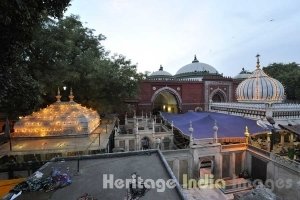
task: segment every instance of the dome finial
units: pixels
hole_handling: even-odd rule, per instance
[[[57,95],[56,96],[57,102],[61,102],[61,101],[60,98],[61,100],[60,90],[58,86]]]
[[[163,71],[163,67],[164,66],[160,65],[159,71]]]
[[[72,86],[70,90],[70,95],[69,96],[70,102],[73,102],[74,97],[72,89]]]
[[[192,63],[196,63],[200,61],[197,60],[196,54],[194,57],[194,61],[193,59]]]
[[[258,54],[256,55],[257,61],[257,63],[256,68],[259,69],[260,67],[260,60],[259,59],[260,55]]]

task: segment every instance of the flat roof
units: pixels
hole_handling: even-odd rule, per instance
[[[114,174],[114,180],[119,179],[131,179],[131,175],[135,173],[140,176],[143,180],[148,179],[152,179],[155,181],[159,179],[167,180],[172,179],[176,180],[176,187],[171,189],[166,187],[165,192],[160,192],[156,189],[149,189],[141,199],[146,200],[160,199],[169,200],[185,199],[181,191],[181,189],[176,179],[160,151],[156,150],[149,150],[147,151],[140,151],[120,153],[103,154],[88,156],[81,156],[79,162],[80,170],[77,174],[77,167],[78,161],[77,157],[59,158],[55,158],[38,170],[45,175],[50,174],[53,168],[66,172],[71,176],[72,183],[66,187],[58,189],[54,191],[48,192],[41,191],[37,192],[25,192],[16,199],[19,200],[37,199],[41,200],[48,199],[54,200],[69,199],[77,199],[86,193],[98,199],[126,199],[127,195],[128,189],[124,188],[118,189],[119,188],[105,189],[103,187],[103,174]]]

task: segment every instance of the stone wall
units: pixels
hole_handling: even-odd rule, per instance
[[[277,156],[271,153],[268,154],[257,151],[256,153],[254,149],[251,150],[249,148],[246,153],[245,165],[249,171],[250,174],[256,173],[253,168],[252,164],[253,156],[256,159],[260,159],[261,161],[266,163],[266,180],[265,184],[280,198],[287,200],[294,200],[300,197],[300,164],[292,161],[280,156]]]
[[[187,175],[188,178],[193,178],[192,171],[193,162],[193,158],[191,153],[189,149],[182,149],[180,150],[174,150],[164,151],[162,152],[169,165],[173,172],[175,176],[178,180],[180,184],[183,184],[183,175]]]

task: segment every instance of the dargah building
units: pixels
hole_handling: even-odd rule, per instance
[[[146,80],[143,80],[140,85],[140,92],[137,105],[139,111],[161,111],[175,113],[183,113],[190,110],[197,111],[204,110],[208,110],[208,106],[211,99],[214,102],[232,102],[236,101],[236,97],[235,92],[237,87],[240,82],[248,77],[251,74],[243,69],[238,75],[233,78],[223,76],[223,74],[218,72],[213,66],[198,61],[196,55],[192,62],[182,67],[173,75],[164,70],[162,66],[156,71],[149,75]]]

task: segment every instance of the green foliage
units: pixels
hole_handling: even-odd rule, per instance
[[[294,158],[295,153],[295,149],[293,148],[288,148],[288,155],[289,159],[293,160]]]
[[[268,66],[263,68],[263,69],[267,74],[281,82],[284,85],[287,98],[287,100],[300,102],[300,66],[297,64],[293,62],[293,63],[286,64],[280,63],[274,63]]]
[[[106,38],[102,35],[95,35],[94,30],[84,27],[77,16],[72,16],[62,19],[63,13],[69,4],[70,0],[62,0],[58,1],[48,0],[2,0],[0,3],[0,37],[1,41],[0,56],[0,87],[2,90],[0,94],[0,107],[1,111],[15,117],[19,115],[27,114],[38,106],[44,106],[55,101],[55,93],[58,87],[67,86],[68,88],[73,87],[76,101],[85,105],[96,108],[101,112],[114,111],[120,110],[124,108],[123,99],[135,97],[138,81],[142,78],[142,74],[138,74],[134,65],[122,55],[113,55],[111,58],[101,43]],[[63,91],[64,100],[68,100],[67,99],[68,91]]]
[[[0,51],[0,86],[1,90],[0,97],[0,110],[13,117],[14,117],[20,114],[24,114],[33,109],[39,103],[38,92],[38,86],[36,81],[30,76],[25,60],[28,59],[24,51],[29,47],[33,39],[33,32],[39,25],[46,15],[47,16],[57,18],[61,17],[66,8],[69,4],[70,0],[62,0],[58,1],[48,0],[0,0],[0,42],[1,46]]]
[[[42,27],[34,32],[35,39],[27,52],[28,62],[32,76],[37,80],[43,94],[44,101],[44,105],[51,103],[55,100],[54,96],[58,86],[62,86],[66,85],[68,88],[72,87],[75,94],[75,100],[80,103],[95,108],[100,112],[116,111],[124,108],[123,99],[134,97],[136,93],[138,80],[140,80],[142,75],[136,72],[136,66],[131,64],[131,61],[120,55],[113,55],[111,58],[101,43],[106,38],[102,35],[95,36],[93,30],[83,26],[78,17],[73,15],[56,21],[50,19],[46,20]],[[65,98],[68,95],[64,94]]]

